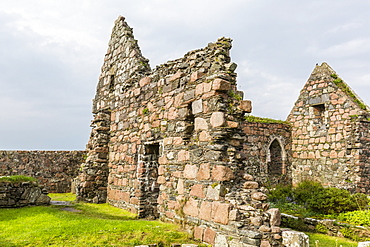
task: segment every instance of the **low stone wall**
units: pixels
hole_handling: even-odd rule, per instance
[[[304,218],[304,219],[294,216],[281,213],[282,222],[288,222],[292,223],[294,221],[301,225],[300,228],[305,227],[305,229],[300,229],[306,231],[313,231],[328,235],[329,236],[341,237],[345,237],[356,241],[365,240],[370,240],[370,229],[362,226],[357,226],[339,222],[335,220],[329,219],[325,219],[321,220],[310,218]]]
[[[48,198],[46,189],[39,185],[35,182],[23,182],[19,183],[5,182],[0,182],[0,208],[7,208],[20,207],[32,205],[48,205],[50,202],[50,196]]]
[[[0,151],[0,176],[23,175],[36,178],[41,185],[45,186],[48,192],[53,193],[63,193],[70,192],[72,180],[77,176],[80,166],[84,159],[86,152],[84,151]]]

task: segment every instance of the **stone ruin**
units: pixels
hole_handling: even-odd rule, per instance
[[[150,69],[147,59],[143,57],[130,28],[121,16],[115,23],[93,103],[92,131],[87,148],[87,158],[78,177],[76,190],[78,199],[94,203],[105,202],[135,212],[142,218],[156,218],[182,224],[192,230],[196,239],[221,246],[281,246],[280,216],[277,209],[268,209],[266,190],[258,182],[290,182],[290,128],[288,124],[247,123],[244,115],[251,112],[251,102],[243,99],[243,93],[236,90],[236,64],[230,60],[231,39],[221,38],[204,48],[187,53],[184,57]]]
[[[288,122],[256,122],[246,121],[245,115],[251,112],[251,102],[243,99],[243,93],[236,90],[236,65],[230,59],[231,39],[221,38],[204,48],[189,52],[182,58],[168,62],[151,69],[147,59],[143,56],[130,28],[123,17],[119,17],[114,26],[93,102],[92,132],[87,147],[87,158],[77,179],[76,189],[78,200],[97,203],[106,202],[138,214],[142,218],[156,218],[182,224],[192,231],[195,238],[217,246],[282,246],[279,210],[269,208],[265,186],[279,183],[294,184],[306,179],[317,180],[329,186],[336,186],[356,191],[367,192],[369,188],[369,109],[349,87],[327,64],[317,65],[301,93],[288,118]]]
[[[14,182],[0,181],[0,208],[12,208],[28,206],[33,205],[39,206],[40,205],[49,205],[50,201],[47,190],[41,186],[36,182]]]
[[[308,179],[319,181],[326,186],[343,188],[355,192],[370,193],[370,109],[356,94],[337,74],[327,63],[321,65],[317,65],[301,91],[300,95],[287,119],[292,124],[292,172],[293,184]]]
[[[230,59],[231,39],[221,38],[203,48],[189,52],[182,58],[168,62],[151,69],[147,59],[143,56],[130,28],[123,17],[119,17],[115,23],[102,68],[93,105],[92,131],[85,151],[46,154],[46,158],[57,156],[56,162],[51,163],[52,157],[37,170],[37,156],[44,160],[45,156],[25,151],[3,151],[0,157],[0,165],[4,168],[1,175],[13,175],[19,171],[34,170],[37,176],[53,177],[44,181],[51,188],[55,188],[56,184],[75,181],[78,200],[96,203],[108,203],[138,214],[142,218],[159,219],[181,224],[192,232],[195,238],[216,246],[290,246],[282,236],[294,235],[306,243],[305,237],[295,233],[282,232],[280,228],[280,214],[278,210],[269,208],[265,187],[280,183],[295,184],[306,179],[319,181],[325,185],[348,189],[354,192],[368,192],[370,188],[369,174],[370,113],[369,108],[337,74],[325,63],[316,66],[303,89],[286,122],[265,121],[250,121],[245,118],[252,109],[251,102],[243,99],[243,93],[236,90],[236,65]],[[64,190],[71,188],[63,185]],[[18,165],[20,160],[23,168]]]

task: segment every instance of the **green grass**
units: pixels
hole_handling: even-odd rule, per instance
[[[162,246],[170,246],[171,243],[194,243],[189,237],[187,233],[180,231],[178,226],[173,224],[168,224],[157,221],[136,220],[136,215],[106,204],[97,204],[77,203],[73,202],[69,207],[78,210],[78,212],[73,212],[61,210],[67,206],[45,206],[29,207],[13,209],[0,209],[0,246],[8,247],[23,246],[132,246],[146,244],[162,244]],[[53,200],[61,199],[62,195],[50,194]],[[71,195],[65,195],[65,197],[71,199]]]
[[[347,247],[357,247],[358,243],[344,238],[333,237],[322,234],[314,233],[308,233],[306,232],[310,239],[310,247],[340,247],[338,246]]]
[[[4,176],[0,177],[0,182],[9,182],[16,183],[25,182],[29,182],[38,181],[35,178],[21,175],[14,175],[12,176]]]
[[[53,201],[75,201],[76,197],[76,195],[72,193],[49,193],[48,195],[51,199]]]

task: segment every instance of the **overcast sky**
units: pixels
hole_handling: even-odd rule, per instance
[[[233,38],[232,59],[238,65],[238,88],[244,92],[245,98],[253,101],[253,115],[285,120],[300,91],[313,69],[316,63],[328,62],[333,68],[357,93],[366,103],[370,103],[370,0],[311,0],[307,1],[287,0],[135,0],[2,0],[0,11],[0,149],[84,150],[90,134],[91,103],[113,25],[118,16],[122,15],[133,29],[144,56],[150,60],[151,67],[182,57],[188,51],[201,48],[223,36]]]

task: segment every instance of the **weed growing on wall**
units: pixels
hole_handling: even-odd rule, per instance
[[[353,99],[354,103],[355,101],[361,109],[365,110],[367,109],[366,105],[357,98],[357,97],[345,82],[335,74],[332,74],[331,76],[334,80],[333,79],[333,83],[337,86],[344,92]]]
[[[14,175],[12,176],[4,176],[0,177],[0,182],[11,182],[15,183],[26,182],[36,182],[37,180],[36,178],[20,175]]]

